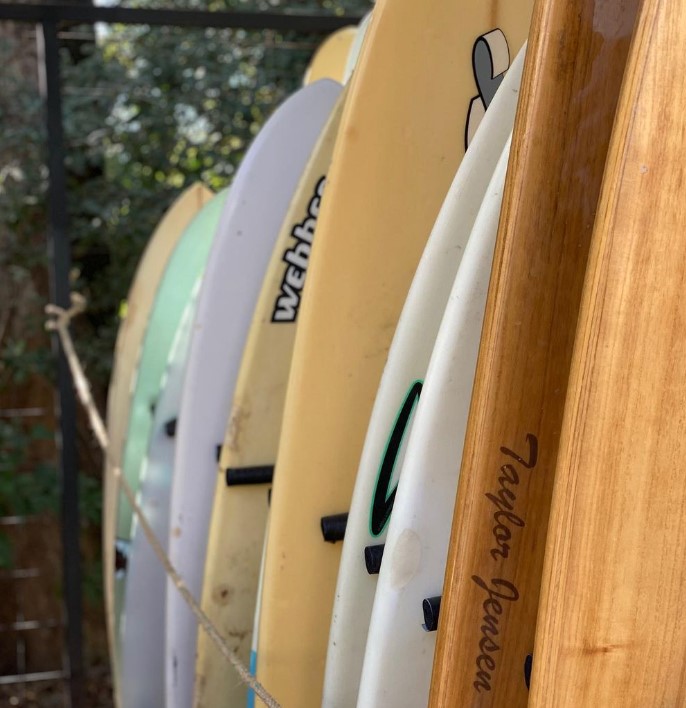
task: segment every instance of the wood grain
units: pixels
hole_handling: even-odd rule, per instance
[[[611,147],[589,261],[560,446],[539,617],[530,706],[686,706],[686,614],[682,611],[686,576],[686,490],[683,461],[686,456],[686,358],[683,354],[686,330],[686,203],[683,196],[686,177],[686,88],[683,78],[686,67],[686,8],[682,3],[644,0],[630,57]]]
[[[513,139],[512,153],[499,229],[463,459],[446,574],[432,684],[430,706],[526,706],[529,697],[523,673],[527,654],[532,653],[547,527],[562,416],[587,256],[610,134],[639,0],[539,0],[535,9]]]

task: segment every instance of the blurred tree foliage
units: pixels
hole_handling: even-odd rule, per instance
[[[65,126],[69,149],[71,231],[77,288],[88,297],[92,340],[83,354],[91,376],[102,383],[107,380],[117,321],[116,308],[126,294],[141,251],[164,211],[184,187],[199,179],[215,190],[228,185],[249,143],[276,106],[299,86],[307,64],[322,37],[291,32],[130,27],[115,26],[77,63],[64,62]],[[369,7],[369,0],[228,0],[191,3],[209,9],[280,10],[362,15]],[[187,0],[173,4],[188,8]]]
[[[84,294],[89,302],[88,314],[75,323],[76,345],[93,385],[102,410],[104,403],[119,319],[118,314],[144,246],[159,219],[182,189],[198,179],[216,190],[229,184],[249,143],[276,106],[300,85],[306,65],[323,37],[289,32],[170,28],[116,25],[96,30],[97,41],[92,41],[93,27],[69,28],[87,40],[62,40],[63,106],[67,159],[73,288]],[[44,335],[42,307],[47,297],[46,222],[47,175],[43,108],[36,84],[28,81],[15,58],[27,49],[9,41],[1,41],[0,54],[3,70],[0,104],[0,292],[0,395],[32,376],[51,376],[52,358]],[[53,464],[25,464],[35,436],[46,432],[9,420],[0,425],[0,513],[35,513],[55,508],[57,483]],[[158,5],[223,10],[305,12],[360,16],[370,8],[370,0],[175,0]],[[86,480],[83,520],[98,525],[100,496]],[[100,463],[81,451],[83,474],[93,482],[100,473]],[[155,6],[144,0],[136,0],[127,6]],[[0,539],[0,565],[8,560]]]

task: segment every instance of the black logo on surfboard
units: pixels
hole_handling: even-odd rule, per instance
[[[422,380],[413,382],[405,397],[388,440],[380,466],[370,512],[370,531],[373,536],[380,535],[389,521],[393,507],[397,486],[389,493],[388,489],[392,479],[393,472],[412,413],[421,393],[422,387]]]
[[[298,312],[312,245],[318,215],[326,179],[322,176],[317,182],[314,190],[314,194],[308,205],[306,217],[303,222],[296,224],[292,229],[290,234],[295,240],[293,247],[286,249],[282,258],[286,266],[277,298],[274,305],[271,321],[275,323],[290,323],[295,322]]]

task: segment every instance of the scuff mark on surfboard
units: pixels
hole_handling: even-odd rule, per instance
[[[234,594],[234,589],[227,584],[221,584],[214,588],[212,594],[212,598],[214,602],[222,606],[228,604]]]
[[[243,430],[244,424],[249,418],[251,414],[250,410],[245,405],[235,405],[232,410],[229,424],[225,443],[229,449],[235,452],[240,452],[241,434]]]
[[[400,535],[391,553],[390,581],[393,588],[400,589],[404,587],[416,574],[419,568],[421,560],[421,542],[418,534],[411,529],[405,529]]]

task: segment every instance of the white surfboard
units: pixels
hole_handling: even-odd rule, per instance
[[[122,705],[131,708],[164,705],[164,639],[166,574],[138,523],[134,518],[124,605],[121,622],[121,687]],[[162,382],[161,393],[155,408],[148,452],[144,461],[137,498],[156,536],[166,550],[167,545],[170,495],[174,458],[174,430],[178,416],[185,368],[190,340],[195,298],[200,282],[198,281],[177,331]]]
[[[523,52],[519,53],[495,96],[454,179],[422,256],[397,327],[376,398],[359,467],[347,523],[336,592],[327,656],[323,705],[327,708],[346,708],[355,704],[378,574],[376,563],[381,556],[398,477],[416,406],[448,297],[481,203],[498,160],[513,126],[523,62]]]
[[[161,391],[161,385],[179,324],[196,282],[204,270],[220,216],[226,200],[226,189],[212,198],[193,218],[174,248],[156,292],[144,336],[137,354],[138,362],[135,378],[131,382],[131,407],[122,460],[122,472],[134,494],[138,494],[141,474],[152,431],[154,409]],[[133,511],[121,489],[117,490],[115,484],[116,498],[111,501],[116,516],[116,546],[117,567],[113,579],[115,657],[113,683],[117,703],[120,704],[120,683],[127,680],[121,673],[121,620],[128,579],[128,562],[133,522]]]
[[[349,80],[357,63],[371,18],[372,13],[371,9],[362,19],[359,24],[348,55],[343,77],[343,83],[348,83]]]
[[[306,271],[327,175],[347,92],[343,90],[339,97],[302,174],[274,248],[252,319],[234,389],[234,394],[219,462],[223,474],[217,475],[204,570],[201,606],[241,660],[249,662],[255,604],[266,524],[269,478],[277,457],[282,417],[301,300],[306,284]],[[227,705],[244,704],[247,691],[226,668],[226,662],[204,632],[198,632],[194,708],[207,708],[222,703]]]
[[[182,409],[191,412],[179,421],[170,518],[170,557],[196,598],[200,596],[213,496],[216,484],[218,447],[222,443],[245,340],[265,272],[278,232],[307,160],[342,87],[335,81],[321,80],[301,89],[283,103],[259,133],[236,174],[221,220],[199,296],[182,397]],[[192,704],[197,631],[195,619],[172,586],[167,584],[166,697],[168,707],[186,708]]]
[[[156,293],[175,248],[193,217],[212,196],[211,191],[199,184],[194,184],[182,193],[162,218],[144,251],[127,297],[127,303],[123,311],[115,346],[112,376],[107,401],[107,427],[110,443],[106,463],[103,494],[103,527],[102,531],[105,610],[115,706],[121,705],[116,682],[119,672],[115,633],[115,557],[116,515],[119,491],[112,472],[113,468],[121,466],[130,409],[133,382],[136,381],[140,350],[153,308]]]
[[[266,546],[268,537],[269,517],[267,514],[267,520],[265,526],[265,533],[261,558],[255,607],[251,645],[249,669],[252,674],[256,675],[257,663],[258,634],[262,592],[261,594],[264,574],[266,552]],[[246,708],[255,708],[255,692],[250,688],[247,695]]]
[[[357,707],[362,708],[388,706],[413,708],[427,704],[428,700],[436,634],[431,628],[434,618],[429,611],[425,629],[424,602],[441,595],[463,444],[472,390],[510,147],[508,140],[496,167],[477,217],[453,285],[431,359],[407,449],[385,546],[368,635]],[[428,603],[427,610],[436,610],[435,604]]]

